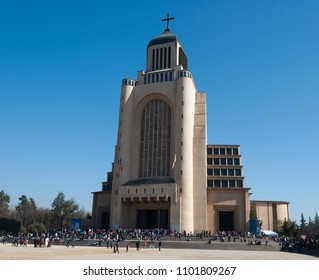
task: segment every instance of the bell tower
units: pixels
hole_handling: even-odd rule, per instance
[[[206,229],[207,182],[206,171],[206,94],[197,92],[192,74],[188,69],[188,59],[181,44],[176,35],[169,30],[169,22],[174,19],[168,15],[163,21],[167,23],[165,31],[161,34],[150,40],[147,46],[146,63],[146,70],[138,72],[137,79],[126,78],[122,80],[117,144],[115,149],[110,214],[110,226],[114,228],[140,227],[145,228],[166,228],[180,232],[194,232]]]

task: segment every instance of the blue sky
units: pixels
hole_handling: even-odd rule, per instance
[[[49,207],[59,191],[63,191],[67,198],[74,198],[87,212],[92,210],[92,191],[99,191],[113,160],[117,131],[119,96],[122,77],[136,78],[138,70],[145,70],[146,46],[150,40],[164,31],[165,25],[161,20],[168,12],[176,18],[171,24],[171,31],[177,35],[189,59],[189,69],[193,74],[198,91],[205,91],[207,95],[208,144],[241,144],[246,186],[252,188],[252,199],[290,201],[290,218],[299,222],[302,211],[307,219],[318,212],[319,182],[319,109],[319,33],[319,2],[315,0],[248,1],[225,0],[189,1],[115,1],[110,4],[106,1],[0,1],[0,188],[10,195],[12,207],[18,203],[18,197],[24,194],[35,199],[39,207]]]

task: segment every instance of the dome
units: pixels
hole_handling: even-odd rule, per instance
[[[172,33],[171,33],[169,29],[166,29],[163,33],[153,39],[149,42],[148,47],[161,44],[174,42],[178,42],[178,39],[176,35]]]

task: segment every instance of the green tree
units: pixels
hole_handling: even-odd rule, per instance
[[[319,217],[317,212],[315,213],[314,222],[315,224],[319,224]]]
[[[301,234],[307,225],[306,221],[304,217],[303,213],[301,213],[300,226],[300,228]]]
[[[298,227],[296,222],[290,220],[286,220],[286,219],[282,222],[280,230],[278,231],[283,235],[289,237],[296,237],[298,233]]]
[[[35,222],[30,225],[29,224],[28,231],[36,234],[41,234],[47,232],[47,230],[44,224],[36,222]]]
[[[251,221],[253,219],[258,219],[257,216],[256,209],[255,208],[251,208],[250,213],[250,217]]]
[[[0,233],[6,233],[4,234],[15,233],[19,233],[19,231],[21,224],[20,222],[13,219],[5,218],[0,218]]]
[[[5,190],[1,190],[0,193],[0,218],[7,217],[8,217],[9,213],[9,210],[10,196],[3,191]]]
[[[63,192],[59,192],[57,196],[54,200],[51,206],[52,207],[53,219],[53,224],[54,224],[56,228],[69,228],[71,224],[71,219],[75,217],[79,209],[79,205],[75,202],[73,198],[68,200],[65,199],[65,196]]]
[[[52,209],[46,208],[38,208],[36,212],[36,214],[35,221],[40,224],[43,224],[47,230],[53,228],[53,214],[51,210]]]
[[[32,198],[28,199],[26,195],[23,195],[19,198],[20,202],[16,207],[17,215],[18,219],[22,224],[22,225],[26,227],[35,221],[35,216],[37,208],[35,201]]]
[[[314,223],[311,218],[309,215],[309,217],[308,226],[312,226]]]
[[[27,233],[27,228],[25,226],[21,225],[19,229],[19,233]]]

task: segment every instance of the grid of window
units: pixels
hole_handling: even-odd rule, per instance
[[[239,147],[225,146],[208,146],[207,149],[207,177],[208,175],[207,185],[208,187],[221,188],[244,188],[244,181],[243,172],[241,164],[241,157],[239,153]]]
[[[154,99],[147,103],[142,113],[141,128],[140,158],[139,167],[139,177],[153,177],[170,176],[171,141],[171,109],[167,103],[158,99]]]
[[[212,162],[213,162],[214,165],[226,165],[230,166],[234,165],[239,166],[240,164],[240,158],[207,158]]]
[[[172,81],[173,79],[173,71],[170,70],[168,71],[158,73],[146,74],[144,76],[144,84],[156,83],[163,82]]]
[[[214,180],[210,179],[208,180],[207,181],[207,186],[210,187],[221,188],[219,187],[226,188],[242,188],[243,186],[243,180],[220,180],[216,179]]]
[[[238,148],[234,147],[226,147],[228,148],[223,147],[217,148],[219,147],[214,147],[213,150],[210,146],[209,148],[208,146],[207,151],[209,151],[208,154],[221,155],[238,155],[239,153],[239,152]]]
[[[215,176],[227,176],[234,177],[232,176],[241,177],[242,175],[242,170],[240,169],[222,168],[222,169],[217,168],[211,169],[213,168],[208,168],[207,171],[207,175],[210,176],[214,175]]]

